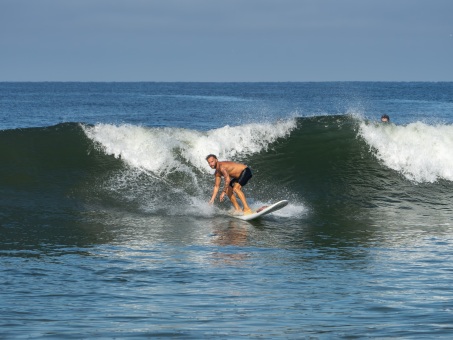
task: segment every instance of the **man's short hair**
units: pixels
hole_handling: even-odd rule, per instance
[[[216,159],[217,159],[217,156],[213,154],[208,154],[210,155],[206,156],[206,161],[210,158],[212,157]]]

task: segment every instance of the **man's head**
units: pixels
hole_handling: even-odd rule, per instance
[[[209,154],[206,158],[206,160],[211,168],[214,169],[216,169],[217,164],[218,160],[216,155],[212,154]]]
[[[381,116],[381,121],[384,122],[388,122],[390,121],[390,117],[386,114],[385,114]]]

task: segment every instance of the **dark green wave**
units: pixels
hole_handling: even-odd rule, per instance
[[[187,204],[187,197],[209,198],[213,182],[212,176],[192,167],[197,183],[189,173],[173,173],[163,180],[151,174],[127,167],[121,160],[102,152],[87,138],[80,125],[75,122],[48,127],[0,131],[0,188],[3,223],[38,223],[52,219],[80,219],[86,212],[107,209],[137,212],[150,201],[155,203],[153,213],[165,214],[174,207]],[[357,134],[359,120],[348,116],[318,116],[297,119],[297,127],[288,137],[279,139],[260,153],[237,160],[247,163],[253,170],[254,176],[245,189],[251,200],[267,202],[283,199],[305,206],[313,223],[336,223],[344,219],[357,218],[361,221],[378,208],[397,213],[401,210],[412,211],[417,215],[430,214],[433,209],[451,215],[451,182],[439,182],[432,184],[414,184],[398,173],[382,165],[374,156],[368,145]]]

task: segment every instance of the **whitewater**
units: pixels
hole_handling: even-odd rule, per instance
[[[449,124],[437,125],[429,125],[422,122],[415,122],[403,126],[361,123],[360,128],[360,134],[375,152],[377,158],[383,162],[386,166],[400,173],[410,180],[420,183],[425,182],[434,182],[442,179],[453,181],[453,141],[453,125]]]

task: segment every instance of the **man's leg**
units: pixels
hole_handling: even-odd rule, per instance
[[[234,194],[233,193],[233,188],[229,187],[228,186],[227,192],[227,196],[228,196],[236,211],[242,211],[240,207]]]
[[[252,211],[250,207],[249,207],[244,194],[242,190],[242,186],[238,183],[235,183],[234,186],[233,191],[237,194],[243,205],[245,214],[249,214],[253,212]],[[233,196],[234,198],[234,195]]]

